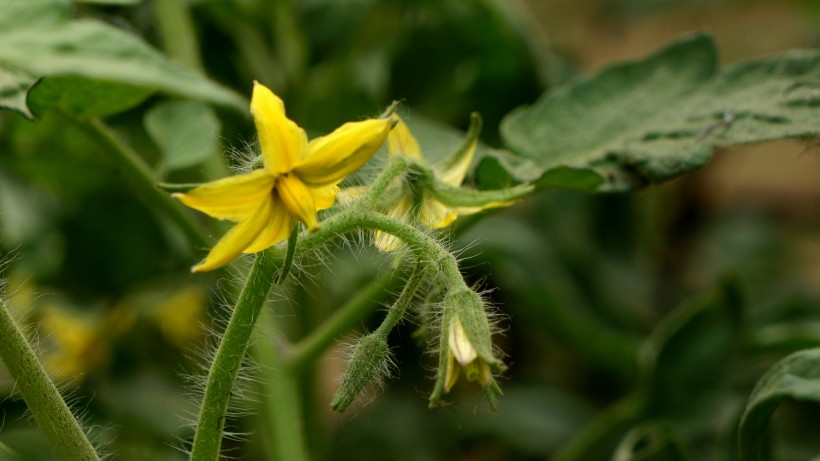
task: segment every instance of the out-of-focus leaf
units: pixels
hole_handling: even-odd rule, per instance
[[[52,107],[57,107],[73,115],[90,117],[111,115],[128,109],[140,103],[150,94],[151,90],[147,88],[74,76],[62,76],[46,77],[39,81],[29,93],[28,102],[29,107],[35,114],[40,115]]]
[[[70,2],[66,0],[2,0],[0,4],[0,34],[8,33],[15,29],[40,28],[50,27],[65,22],[69,17]]]
[[[643,60],[611,66],[594,75],[546,94],[533,106],[515,110],[506,117],[501,128],[503,139],[512,151],[496,158],[518,181],[533,180],[549,170],[560,167],[584,168],[596,172],[606,180],[600,190],[626,189],[648,183],[658,183],[703,166],[710,160],[715,147],[787,138],[820,136],[820,99],[817,88],[820,77],[820,51],[794,51],[770,58],[733,65],[715,77],[716,53],[712,38],[699,34],[678,40]]]
[[[758,382],[750,396],[740,422],[738,435],[739,445],[739,457],[741,461],[770,459],[770,455],[766,430],[770,418],[784,398],[820,403],[820,347],[795,353],[775,364]]]
[[[651,406],[656,413],[672,418],[684,418],[687,413],[709,411],[707,403],[730,372],[729,364],[733,363],[733,355],[737,350],[737,328],[741,305],[736,285],[727,283],[719,292],[684,304],[669,314],[655,329],[642,349],[641,360],[642,370]]]
[[[231,90],[175,63],[134,36],[109,25],[93,20],[76,20],[52,25],[48,27],[32,27],[9,30],[0,30],[0,63],[13,66],[38,76],[73,75],[138,87],[150,90],[157,90],[223,105],[245,112],[247,107],[245,99]]]
[[[85,3],[107,5],[135,5],[143,2],[141,0],[72,0],[76,3]]]
[[[23,72],[20,72],[6,66],[0,65],[0,108],[10,109],[19,112],[29,119],[33,118],[33,115],[26,103],[27,94],[35,83],[37,79]]]
[[[144,121],[146,129],[161,149],[163,156],[163,164],[167,169],[172,170],[189,167],[205,161],[208,157],[216,153],[219,147],[218,140],[221,128],[219,120],[211,108],[206,104],[196,101],[169,101],[155,106],[146,115]]]
[[[624,437],[613,455],[612,461],[680,461],[688,459],[680,443],[670,429],[656,423],[645,423],[630,430]]]

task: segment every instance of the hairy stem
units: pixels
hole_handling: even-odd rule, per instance
[[[191,454],[191,461],[217,461],[219,455],[227,408],[233,386],[248,346],[251,335],[262,306],[270,293],[276,274],[282,265],[281,256],[272,248],[257,254],[251,271],[243,288],[210,368]]]
[[[38,360],[34,351],[8,311],[5,302],[0,301],[0,354],[38,425],[50,442],[55,453],[59,453],[61,459],[76,461],[100,460],[97,453],[63,399]]]

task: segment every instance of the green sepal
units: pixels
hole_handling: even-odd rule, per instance
[[[167,183],[157,183],[156,187],[164,191],[172,193],[185,193],[197,188],[204,184],[198,183],[175,184]]]
[[[503,189],[491,190],[478,190],[451,186],[437,180],[428,192],[438,201],[450,207],[482,207],[487,206],[495,202],[507,202],[520,199],[533,193],[536,189],[534,185],[530,184],[522,184]]]
[[[476,111],[470,114],[470,125],[468,131],[461,144],[452,152],[443,159],[439,169],[442,171],[446,171],[459,163],[465,155],[467,155],[474,147],[474,145],[477,141],[481,131],[483,123],[481,117]]]

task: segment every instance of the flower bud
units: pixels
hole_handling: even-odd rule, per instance
[[[348,408],[367,385],[371,383],[380,383],[383,378],[389,375],[391,360],[389,348],[385,337],[380,334],[374,333],[363,337],[356,346],[350,361],[342,383],[332,400],[330,405],[333,410],[342,413]]]

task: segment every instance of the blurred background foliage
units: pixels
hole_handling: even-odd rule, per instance
[[[753,386],[768,368],[791,352],[820,345],[820,159],[815,146],[785,141],[721,150],[712,164],[697,173],[631,194],[597,195],[551,189],[489,217],[460,220],[453,237],[469,280],[491,289],[506,332],[498,338],[511,366],[502,383],[505,394],[498,412],[490,413],[474,387],[456,388],[449,407],[432,411],[425,408],[433,361],[416,347],[413,324],[405,324],[392,338],[401,374],[370,402],[341,417],[327,407],[344,367],[342,343],[305,374],[307,439],[316,460],[735,460],[737,425]],[[160,20],[166,1],[71,2],[71,17],[93,17],[140,37],[189,68],[198,69],[240,95],[249,95],[253,79],[268,85],[284,98],[290,117],[313,133],[323,133],[347,120],[373,115],[398,98],[412,117],[464,129],[473,110],[485,118],[483,142],[498,146],[500,120],[511,110],[582,73],[643,55],[682,33],[706,27],[715,35],[724,64],[785,50],[820,46],[820,4],[811,0],[585,1],[421,0],[190,1],[190,23]],[[179,418],[195,415],[197,405],[186,395],[210,342],[207,330],[219,327],[231,274],[190,277],[188,267],[200,257],[168,219],[154,212],[108,159],[102,146],[68,117],[38,106],[32,91],[33,122],[14,112],[0,111],[0,251],[15,258],[6,273],[16,316],[33,326],[46,365],[116,460],[184,460],[178,449],[193,433]],[[214,179],[238,162],[235,155],[222,163],[223,152],[243,151],[254,136],[251,120],[230,108],[113,87],[108,106],[85,110],[102,117],[151,165],[160,179],[181,182]],[[340,250],[328,270],[319,265],[303,269],[313,276],[274,306],[292,338],[304,334],[360,289],[385,274],[386,260],[370,250]],[[789,402],[774,412],[770,449],[777,460],[804,460],[819,455],[817,404]],[[42,441],[21,400],[9,396],[0,402],[0,459],[46,459]],[[243,460],[270,459],[262,403],[250,401],[246,415],[231,422],[232,429],[249,434],[227,446]],[[196,42],[173,41],[173,29],[192,26]],[[0,395],[12,396],[14,381],[0,374]],[[62,110],[76,115],[69,95],[59,98]],[[204,222],[213,236],[222,232],[219,223]],[[46,78],[37,94],[49,95]],[[180,147],[179,127],[189,129]]]

